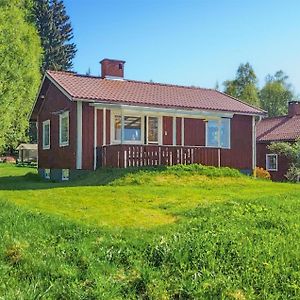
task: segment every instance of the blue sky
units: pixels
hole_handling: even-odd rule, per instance
[[[103,58],[125,59],[125,77],[131,79],[207,87],[214,87],[217,80],[221,85],[224,80],[233,78],[239,63],[250,61],[256,72],[262,85],[265,77],[268,73],[272,74],[281,69],[290,76],[290,82],[294,85],[296,92],[300,94],[300,0],[294,0],[243,0],[214,0],[183,1],[175,0],[122,0],[109,0],[105,1],[93,0],[64,0],[74,29],[75,40],[78,50],[74,64],[74,70],[80,73],[84,73],[90,68],[93,75],[100,75],[99,61]]]

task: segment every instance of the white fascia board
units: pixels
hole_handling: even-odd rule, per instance
[[[48,78],[63,94],[71,101],[73,101],[74,100],[70,94],[59,84],[49,75],[46,72],[45,77]]]
[[[153,113],[160,114],[166,116],[188,117],[193,118],[200,118],[198,117],[207,118],[221,118],[219,117],[232,118],[234,113],[223,112],[219,111],[202,110],[190,109],[192,110],[187,110],[168,108],[162,108],[143,106],[139,106],[119,104],[104,103],[96,102],[92,102],[89,106],[94,106],[100,108],[105,108],[109,109],[122,110],[123,112],[138,111],[142,113]]]
[[[73,101],[73,99],[71,95],[66,91],[50,76],[46,73],[45,73],[42,80],[37,94],[35,100],[28,118],[29,121],[32,114],[36,104],[39,98],[42,87],[46,78],[48,78],[51,82],[52,83],[67,97],[70,101]]]

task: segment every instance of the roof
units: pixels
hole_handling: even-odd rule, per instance
[[[15,149],[18,150],[36,150],[38,149],[37,144],[23,144],[25,143],[21,144]]]
[[[257,141],[260,142],[283,141],[293,141],[300,138],[300,115],[295,115],[291,117],[287,116],[275,117],[262,119],[257,125]]]
[[[157,83],[145,82],[130,80],[120,80],[104,79],[100,77],[81,75],[69,72],[53,71],[47,71],[46,76],[56,83],[74,100],[83,100],[99,102],[116,103],[132,105],[152,106],[168,108],[210,110],[222,111],[254,115],[265,115],[264,111],[216,90]]]

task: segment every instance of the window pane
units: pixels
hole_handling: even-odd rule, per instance
[[[148,117],[148,141],[151,142],[158,142],[158,118],[156,117]]]
[[[44,142],[43,140],[44,146],[49,146],[50,142],[50,127],[49,123],[45,124],[44,125]]]
[[[116,115],[115,117],[115,121],[114,128],[115,128],[114,137],[115,140],[121,140],[121,117],[120,115]]]
[[[218,134],[219,136],[218,129],[218,121],[210,120],[207,123],[207,146],[212,147],[218,147],[219,143],[218,142]]]
[[[124,119],[124,140],[129,141],[140,141],[141,139],[141,117],[135,117],[125,116]]]
[[[69,137],[69,119],[68,115],[64,115],[66,116],[61,117],[61,124],[60,124],[61,126],[60,131],[61,129],[61,138],[60,142],[63,143],[68,143]]]
[[[221,120],[220,135],[220,147],[225,148],[229,148],[230,144],[230,119],[225,119],[225,118]]]
[[[275,155],[267,155],[267,170],[276,170],[277,168],[277,156]]]

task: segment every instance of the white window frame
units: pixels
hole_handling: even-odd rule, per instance
[[[146,143],[152,145],[161,145],[162,141],[162,117],[157,115],[147,115],[146,118]],[[158,140],[156,141],[149,141],[148,130],[148,124],[149,118],[157,118],[158,120]]]
[[[60,147],[64,147],[69,145],[70,126],[69,117],[69,111],[66,111],[60,114],[59,115],[59,145]],[[62,130],[61,132],[62,126],[61,128],[62,119],[64,118],[67,117],[68,119],[68,139],[67,141],[63,141],[61,140],[62,138]]]
[[[152,114],[154,113],[149,114],[133,111],[123,111],[114,110],[116,111],[111,111],[111,130],[110,135],[112,144],[120,144],[123,142],[120,140],[116,140],[115,137],[115,116],[121,116],[121,119],[126,116],[133,117],[141,117],[141,140],[137,141],[129,141],[123,140],[124,145],[125,144],[134,144],[145,145],[145,139],[147,144],[153,145],[152,144],[162,145],[162,116],[159,114]],[[156,143],[152,142],[148,143],[148,130],[146,130],[146,134],[144,129],[145,127],[145,116],[146,118],[146,122],[148,122],[148,117],[157,117],[158,119],[158,142]]]
[[[62,169],[62,181],[69,181],[70,174],[70,170],[68,169]],[[67,177],[65,174],[64,176],[64,171],[67,171]]]
[[[231,119],[229,118],[222,118],[218,119],[210,119],[205,122],[205,146],[208,148],[218,148],[227,149],[231,149]],[[218,146],[209,146],[208,143],[208,121],[216,121],[218,124]],[[228,135],[229,140],[228,147],[225,147],[220,145],[221,141],[220,133],[221,127],[221,123],[222,119],[225,119],[229,120],[229,131]]]
[[[113,144],[120,144],[122,143],[123,125],[122,123],[124,119],[124,117],[140,117],[141,119],[141,140],[133,140],[135,141],[129,140],[131,141],[123,140],[124,145],[125,144],[144,144],[144,132],[143,127],[144,129],[144,115],[136,113],[137,112],[128,112],[114,111],[116,112],[112,112],[111,117],[112,115],[111,122],[111,140]],[[115,138],[115,116],[121,116],[121,139],[117,140]]]
[[[266,170],[269,171],[278,171],[278,154],[266,154]],[[276,168],[274,169],[269,168],[269,157],[273,157],[271,156],[276,157]]]
[[[44,178],[46,179],[50,179],[51,175],[51,170],[49,169],[44,169]]]
[[[43,150],[45,150],[50,149],[51,141],[51,128],[50,121],[49,119],[45,121],[43,121],[42,126],[42,142],[43,148],[42,146]],[[45,128],[48,124],[49,126],[49,143],[47,146],[45,143]]]

